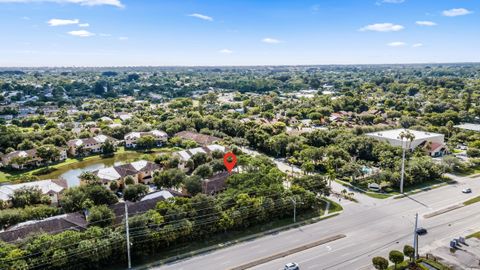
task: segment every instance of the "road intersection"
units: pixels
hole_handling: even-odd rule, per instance
[[[313,224],[267,236],[232,246],[202,255],[154,268],[164,270],[173,269],[177,270],[200,269],[230,269],[239,265],[327,237],[338,234],[346,234],[345,238],[296,253],[283,258],[274,260],[257,266],[251,269],[281,269],[285,263],[294,261],[300,264],[302,269],[371,269],[371,258],[380,255],[386,257],[391,249],[402,249],[405,244],[413,244],[413,225],[415,212],[420,214],[420,226],[427,228],[430,233],[420,237],[420,252],[425,252],[422,247],[442,239],[461,236],[480,229],[480,207],[474,204],[444,214],[425,219],[424,215],[462,202],[478,195],[476,191],[480,191],[480,177],[475,178],[465,177],[454,177],[457,183],[435,189],[399,199],[374,199],[358,193],[355,196],[359,203],[342,200],[343,211],[341,215]],[[470,187],[475,191],[471,194],[464,194],[460,191],[466,187]],[[333,184],[335,189],[342,188]]]

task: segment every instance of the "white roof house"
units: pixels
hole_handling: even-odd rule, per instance
[[[480,124],[464,123],[466,124],[457,125],[454,127],[458,128],[468,130],[480,132]]]
[[[421,145],[428,142],[439,144],[444,144],[444,135],[442,134],[420,131],[405,129],[396,129],[390,130],[368,133],[365,135],[373,138],[390,143],[392,146],[396,146],[401,147],[407,145],[407,139],[404,138],[403,141],[400,137],[400,133],[408,131],[414,135],[414,140],[411,142],[410,147],[412,150]]]
[[[159,191],[153,192],[149,194],[148,194],[141,199],[141,201],[144,201],[157,198],[162,197],[166,200],[166,199],[174,197],[169,191],[165,190],[161,190]]]
[[[24,188],[28,188],[37,187],[41,190],[42,194],[56,193],[60,193],[62,191],[67,188],[67,184],[65,180],[43,180],[41,181],[37,181],[25,183],[10,185],[6,185],[0,186],[0,200],[5,201],[9,201],[11,196],[13,195],[15,191]]]
[[[175,152],[180,158],[183,161],[187,161],[194,155],[198,153],[203,153],[208,154],[211,152],[215,151],[226,152],[226,147],[220,145],[214,144],[210,145],[208,145],[204,147],[199,147]]]

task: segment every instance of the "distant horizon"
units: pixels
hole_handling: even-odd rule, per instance
[[[410,65],[455,65],[466,64],[470,65],[475,64],[479,64],[480,66],[480,61],[473,62],[429,62],[407,63],[372,63],[350,64],[283,64],[279,64],[271,65],[267,64],[263,65],[130,65],[108,66],[0,66],[0,69],[26,69],[30,68],[34,69],[49,68],[106,68],[214,68],[243,67],[247,68],[250,67],[304,67],[327,66],[387,66]]]

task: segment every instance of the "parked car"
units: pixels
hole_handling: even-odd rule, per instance
[[[472,192],[471,188],[465,188],[467,189],[463,189],[462,192],[465,193],[471,193]]]
[[[293,262],[294,263],[289,263],[285,265],[284,270],[298,270],[300,269],[298,264]]]
[[[416,231],[418,235],[423,235],[427,234],[427,230],[425,228],[421,227],[419,229],[418,227]]]

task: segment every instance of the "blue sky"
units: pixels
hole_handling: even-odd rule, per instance
[[[109,66],[142,65],[166,66],[175,65],[280,65],[306,64],[352,64],[462,62],[480,62],[480,1],[475,0],[239,0],[24,0],[0,0],[0,66]]]

